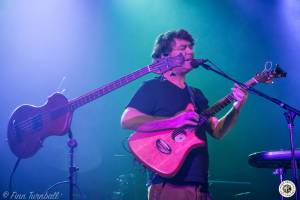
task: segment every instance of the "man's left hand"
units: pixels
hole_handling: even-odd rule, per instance
[[[236,100],[233,105],[235,109],[240,110],[240,109],[244,104],[246,101],[248,97],[248,93],[245,89],[241,88],[238,84],[234,84],[234,88],[233,86],[232,91],[235,101]]]

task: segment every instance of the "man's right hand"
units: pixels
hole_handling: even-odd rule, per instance
[[[171,118],[171,121],[174,127],[175,128],[179,128],[185,126],[197,126],[199,121],[199,114],[193,111],[185,111],[178,114]]]
[[[128,107],[124,112],[121,119],[121,124],[123,128],[134,130],[136,131],[149,132],[162,130],[179,128],[185,126],[197,126],[198,124],[199,119],[199,115],[195,112],[191,110],[185,111],[178,113],[174,116],[169,118],[165,117],[156,117],[148,115],[145,114],[133,108]]]

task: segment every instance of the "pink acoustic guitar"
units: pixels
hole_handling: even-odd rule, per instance
[[[189,152],[193,149],[204,145],[204,141],[200,140],[195,134],[195,128],[189,127],[153,132],[136,132],[131,135],[128,140],[129,147],[135,157],[146,167],[164,177],[172,177],[178,172]],[[277,67],[275,70],[264,71],[258,74],[245,83],[249,88],[260,82],[265,83],[271,83],[273,78],[283,77],[287,74]],[[209,118],[207,117],[215,114],[234,101],[233,95],[229,94],[207,109],[202,112],[200,116],[199,126],[203,125]],[[193,105],[190,103],[184,111],[188,111],[193,110]]]
[[[64,135],[68,132],[71,122],[73,112],[78,108],[94,100],[139,78],[151,72],[159,74],[163,73],[177,66],[180,66],[184,61],[183,55],[178,55],[180,56],[165,58],[161,59],[154,63],[144,67],[115,81],[93,90],[84,95],[70,101],[61,93],[56,93],[49,97],[47,102],[42,107],[37,107],[30,105],[22,105],[15,109],[9,120],[7,133],[8,143],[10,148],[15,155],[20,158],[27,158],[33,156],[42,146],[43,140],[47,137],[53,135],[59,136]]]

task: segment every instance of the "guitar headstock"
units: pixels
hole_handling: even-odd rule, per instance
[[[269,84],[269,83],[273,83],[273,79],[276,78],[281,78],[286,77],[287,73],[280,68],[278,63],[275,65],[275,69],[273,69],[272,64],[272,62],[269,62],[269,61],[265,63],[264,70],[261,72],[256,74],[254,78],[257,82]]]
[[[154,72],[152,73],[160,74],[164,73],[169,70],[170,70],[175,67],[181,66],[183,64],[184,60],[184,58],[182,54],[180,54],[174,57],[167,57],[159,59],[155,62],[152,64],[148,66],[149,71]]]

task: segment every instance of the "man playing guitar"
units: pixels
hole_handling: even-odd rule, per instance
[[[199,89],[188,86],[185,80],[186,75],[193,69],[191,62],[194,57],[193,49],[194,43],[194,39],[187,31],[180,29],[181,30],[170,31],[162,34],[157,38],[152,55],[152,59],[156,60],[165,57],[173,57],[181,54],[185,57],[183,64],[166,72],[161,76],[147,81],[140,87],[129,103],[122,116],[121,121],[122,127],[128,129],[145,133],[185,127],[192,127],[196,129],[196,136],[205,142],[202,146],[194,149],[188,154],[178,172],[173,177],[163,177],[154,172],[149,170],[148,182],[149,186],[148,191],[148,200],[212,200],[208,190],[208,175],[209,159],[206,133],[209,133],[213,138],[220,139],[226,134],[235,123],[242,107],[246,101],[247,97],[247,92],[237,85],[232,88],[232,93],[235,100],[232,108],[223,117],[219,119],[214,116],[210,116],[205,124],[201,126],[197,126],[201,117],[199,114],[204,110],[208,108],[208,102],[206,98]]]

